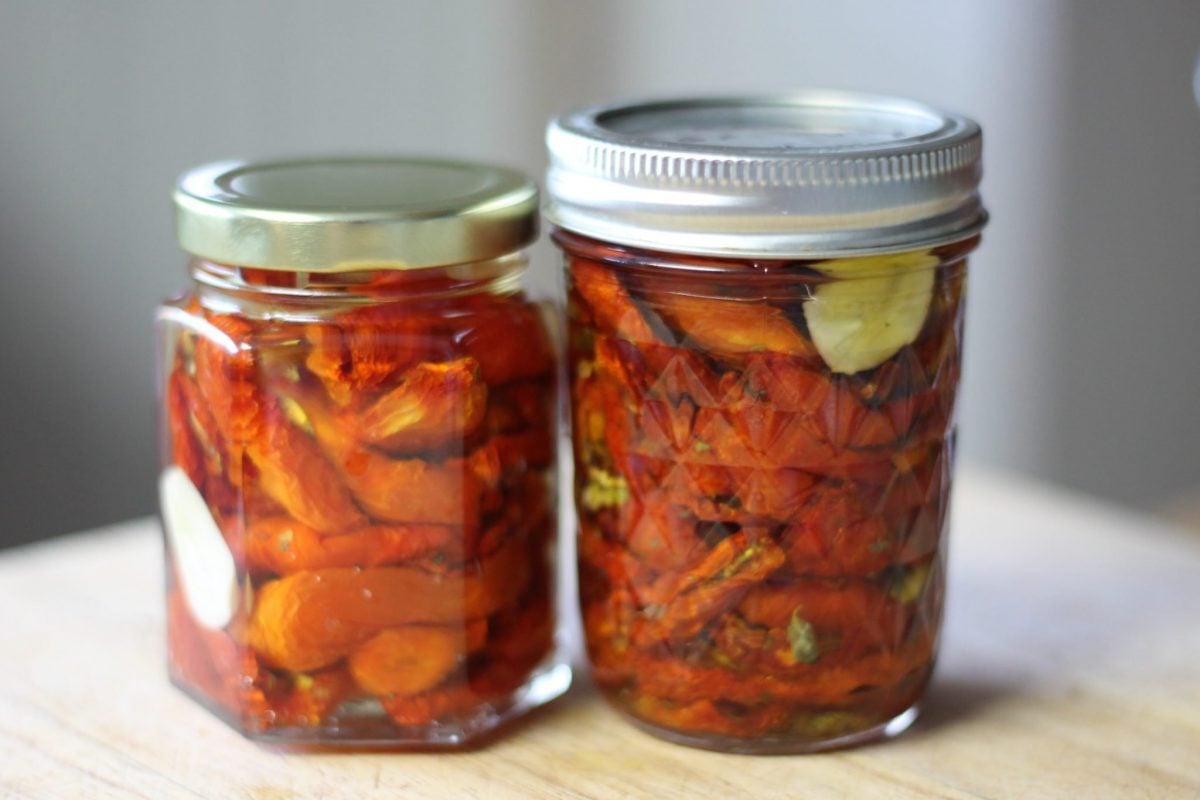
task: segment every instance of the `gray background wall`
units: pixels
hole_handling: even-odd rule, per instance
[[[1147,507],[1200,484],[1200,363],[1196,308],[1200,300],[1200,119],[1190,87],[1200,39],[1200,5],[1186,0],[1125,3],[1118,0],[973,0],[809,2],[482,0],[475,2],[205,2],[0,0],[0,544],[9,544],[152,512],[155,446],[151,317],[155,303],[184,284],[183,259],[174,246],[168,194],[177,173],[204,160],[309,152],[394,150],[467,156],[507,163],[539,175],[544,167],[541,126],[555,110],[613,97],[706,92],[777,91],[814,84],[903,94],[962,111],[982,121],[986,139],[985,197],[994,219],[973,267],[962,422],[964,458],[1014,468]],[[552,293],[558,276],[552,253],[543,244],[531,280]]]

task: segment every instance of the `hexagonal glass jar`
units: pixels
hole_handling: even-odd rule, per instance
[[[535,234],[536,189],[520,175],[480,165],[395,159],[332,159],[272,163],[211,165],[184,175],[176,196],[181,245],[193,255],[187,292],[160,308],[163,467],[159,482],[166,542],[169,665],[173,682],[252,739],[343,746],[457,745],[491,732],[507,720],[564,692],[571,678],[556,643],[555,586],[557,359],[545,310],[523,294],[524,248]]]

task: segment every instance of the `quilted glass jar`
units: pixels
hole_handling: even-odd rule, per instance
[[[935,662],[944,595],[946,525],[954,447],[954,405],[960,369],[966,260],[986,219],[978,198],[980,130],[968,120],[905,101],[814,91],[779,99],[685,101],[589,109],[559,118],[550,127],[549,215],[566,264],[580,595],[587,648],[595,681],[613,705],[648,731],[685,744],[748,753],[819,751],[898,733],[912,722]]]
[[[555,646],[555,471],[557,358],[542,309],[520,290],[525,248],[536,234],[536,189],[518,174],[481,165],[396,159],[331,159],[204,166],[184,176],[175,195],[180,243],[193,257],[188,290],[159,310],[163,404],[160,491],[166,542],[169,665],[174,682],[247,736],[281,742],[341,745],[454,745],[491,731],[506,720],[565,691],[570,675]]]

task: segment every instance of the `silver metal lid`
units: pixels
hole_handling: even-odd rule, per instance
[[[547,218],[558,227],[603,240],[660,250],[713,255],[764,255],[808,258],[912,249],[963,239],[979,232],[987,218],[977,191],[981,172],[981,132],[974,121],[909,100],[854,93],[813,90],[780,97],[695,99],[591,107],[552,120],[546,134],[551,163],[547,179]]]
[[[183,250],[219,263],[273,269],[324,272],[370,269],[409,269],[485,260],[508,254],[529,244],[536,238],[538,202],[536,185],[513,170],[470,162],[415,158],[359,156],[297,159],[260,163],[220,162],[201,166],[182,175],[174,195],[178,238]]]

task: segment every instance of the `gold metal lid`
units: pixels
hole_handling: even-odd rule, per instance
[[[535,184],[516,171],[472,162],[396,157],[327,157],[251,163],[233,161],[213,163],[189,171],[180,178],[174,196],[178,240],[183,250],[210,261],[240,266],[312,272],[332,272],[371,269],[410,269],[484,260],[514,252],[536,239],[538,198]]]

